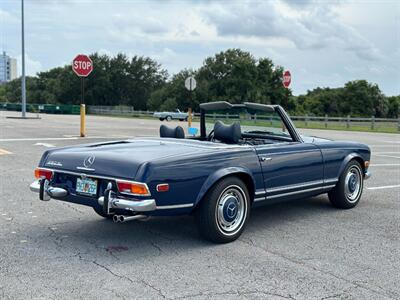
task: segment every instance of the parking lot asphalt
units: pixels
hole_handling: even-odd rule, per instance
[[[29,192],[29,185],[33,180],[33,172],[43,152],[51,147],[147,135],[157,135],[160,121],[151,120],[89,116],[87,120],[87,138],[79,138],[79,116],[42,115],[40,119],[19,120],[5,118],[16,113],[0,111],[0,299],[111,299],[160,299],[237,299],[400,299],[400,135],[316,130],[300,130],[304,134],[343,140],[359,141],[368,144],[373,152],[370,170],[374,176],[365,183],[364,193],[358,206],[350,210],[338,210],[331,206],[326,195],[297,201],[272,205],[252,210],[250,221],[241,237],[233,243],[221,245],[212,244],[201,239],[191,217],[167,217],[117,224],[102,219],[89,208],[57,201],[40,202],[36,194]]]

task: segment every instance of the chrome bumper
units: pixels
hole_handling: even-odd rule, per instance
[[[372,175],[371,172],[367,171],[368,172],[365,172],[364,176],[364,180],[365,180],[369,179]]]
[[[134,200],[129,200],[121,198],[115,197],[115,193],[110,193],[108,204],[108,209],[112,208],[129,210],[133,212],[146,212],[153,211],[157,209],[156,203],[154,199],[147,199],[138,201]],[[39,194],[40,200],[44,201],[48,201],[52,198],[60,198],[64,197],[68,195],[68,191],[62,188],[54,187],[49,186],[49,183],[46,179],[43,183],[39,180],[33,182],[30,186],[31,191]],[[98,204],[104,207],[104,196],[98,198]],[[41,192],[41,183],[43,186],[43,192]]]
[[[44,201],[48,201],[52,198],[60,198],[64,197],[68,194],[67,190],[63,189],[64,188],[53,187],[49,186],[48,181],[46,180],[44,181],[43,186],[43,193],[41,193],[41,182],[38,180],[33,182],[30,186],[30,190],[33,192],[41,194],[40,195],[40,200]]]
[[[154,199],[149,199],[137,201],[133,200],[128,200],[120,198],[114,197],[116,198],[110,198],[109,201],[109,208],[123,209],[128,210],[135,212],[144,212],[153,211],[157,209],[156,203]],[[103,206],[104,204],[104,198],[103,196],[98,198],[98,201],[99,205]]]

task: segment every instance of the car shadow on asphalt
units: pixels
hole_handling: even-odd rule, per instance
[[[189,216],[173,217],[159,217],[151,218],[145,221],[135,221],[114,224],[111,220],[100,219],[95,215],[89,218],[78,218],[74,221],[56,224],[46,224],[50,227],[54,225],[58,229],[51,235],[41,235],[46,239],[57,239],[60,243],[60,236],[69,237],[62,240],[61,244],[72,251],[84,247],[99,249],[105,254],[110,254],[129,257],[138,253],[156,254],[154,251],[173,254],[188,250],[216,247],[225,247],[221,245],[216,245],[201,238],[195,226],[194,218]],[[330,205],[326,196],[317,197],[259,207],[252,209],[250,219],[242,238],[250,238],[257,233],[264,232],[288,225],[286,222],[295,222],[305,218],[311,218],[320,219],[324,214],[329,219],[331,214],[338,211]],[[38,231],[36,226],[31,229]]]

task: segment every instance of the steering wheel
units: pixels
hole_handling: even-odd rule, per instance
[[[207,141],[212,141],[214,134],[214,130],[211,130],[207,137]]]

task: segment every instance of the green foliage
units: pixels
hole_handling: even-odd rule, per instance
[[[84,79],[85,97],[85,103],[89,105],[125,105],[134,106],[135,109],[146,109],[147,102],[152,92],[162,87],[165,83],[168,76],[167,72],[161,68],[160,64],[150,58],[135,56],[130,59],[125,54],[119,54],[114,57],[94,53],[91,58],[95,67],[90,76]],[[48,71],[38,73],[36,77],[27,77],[27,98],[29,102],[42,103],[79,104],[81,100],[81,79],[72,72],[70,65],[62,67],[54,68]],[[5,85],[5,97],[8,102],[21,102],[21,84],[19,79],[10,82]]]
[[[238,49],[229,49],[205,59],[203,65],[197,70],[185,69],[168,79],[167,71],[163,69],[160,64],[148,57],[135,56],[131,58],[121,53],[113,57],[96,54],[91,55],[94,66],[93,72],[85,80],[85,103],[89,105],[123,105],[132,106],[137,110],[174,110],[178,108],[185,112],[189,107],[198,112],[199,103],[213,101],[228,101],[232,103],[251,102],[281,105],[293,115],[315,115],[346,116],[385,117],[396,118],[400,117],[400,96],[386,97],[376,85],[363,80],[350,81],[340,88],[317,88],[297,97],[292,95],[291,90],[282,86],[283,67],[277,66],[268,58],[256,58],[249,53]],[[81,100],[81,80],[72,72],[70,64],[39,73],[34,77],[27,77],[27,98],[29,103],[56,104],[79,104]],[[0,102],[21,102],[21,84],[19,79],[0,86]],[[197,88],[191,93],[184,88],[184,80],[193,75],[197,81]]]

